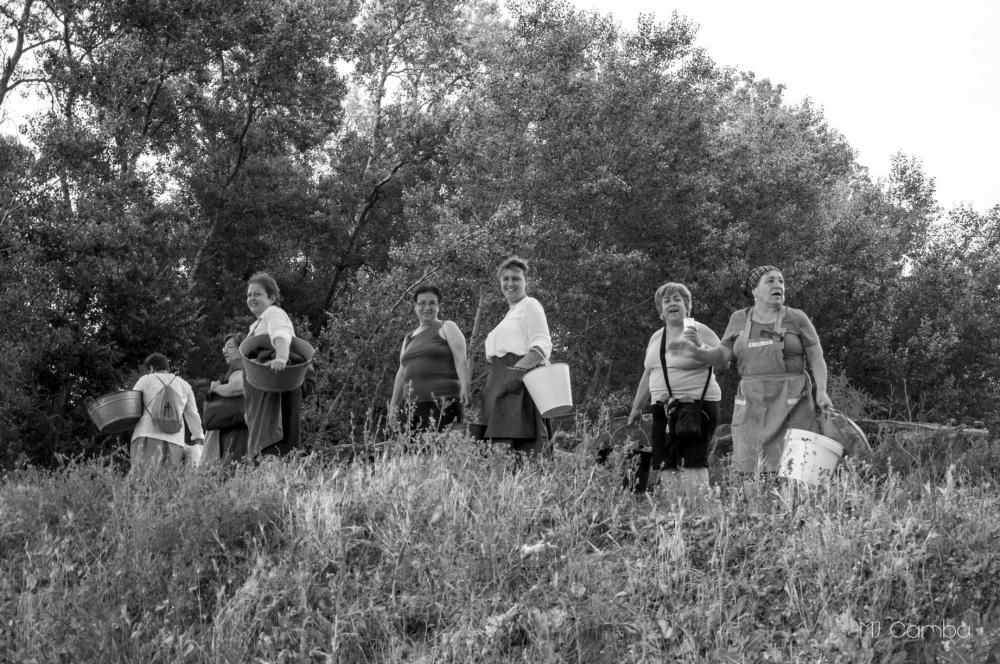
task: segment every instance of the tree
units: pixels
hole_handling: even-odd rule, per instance
[[[403,189],[409,184],[407,177],[440,158],[440,149],[453,121],[451,100],[472,84],[477,69],[474,33],[479,29],[489,30],[494,18],[492,6],[479,2],[412,0],[374,0],[363,4],[359,17],[361,26],[354,50],[352,79],[357,95],[351,114],[330,156],[331,172],[325,183],[337,205],[330,210],[330,226],[335,229],[338,251],[322,270],[328,281],[321,310],[330,311],[349,273],[384,257],[391,239],[407,233],[399,222]]]
[[[26,63],[37,49],[41,49],[57,38],[52,31],[52,18],[48,11],[47,3],[34,0],[4,0],[0,5],[0,59],[3,65],[0,69],[0,110],[9,94],[19,87],[30,87],[43,81],[33,73],[33,68]]]

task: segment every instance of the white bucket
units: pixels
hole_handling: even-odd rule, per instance
[[[816,485],[830,479],[844,453],[844,447],[835,440],[814,432],[793,428],[786,431],[783,451],[780,459],[778,472],[779,476],[785,477]]]
[[[191,466],[198,467],[202,465],[205,449],[204,444],[192,444],[187,447],[185,451],[186,463]]]
[[[564,363],[555,363],[536,368],[526,373],[523,378],[523,382],[536,406],[543,417],[549,418],[562,416],[572,413],[573,407],[569,366]]]

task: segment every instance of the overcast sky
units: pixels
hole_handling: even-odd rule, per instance
[[[808,96],[823,109],[829,124],[844,134],[874,177],[886,175],[891,155],[899,150],[922,161],[927,174],[935,179],[939,203],[946,208],[968,203],[982,213],[1000,203],[1000,130],[997,123],[1000,116],[1000,0],[956,0],[946,3],[886,0],[842,0],[836,3],[798,0],[572,0],[577,7],[613,14],[626,27],[632,27],[639,12],[652,14],[666,22],[674,10],[699,24],[697,41],[718,64],[733,66],[787,86],[786,99],[794,103]]]

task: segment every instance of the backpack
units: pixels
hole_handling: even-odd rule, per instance
[[[183,427],[183,403],[181,397],[171,385],[176,376],[172,376],[169,382],[164,382],[158,375],[157,377],[164,386],[153,399],[148,411],[156,428],[164,433],[171,434],[181,431]]]

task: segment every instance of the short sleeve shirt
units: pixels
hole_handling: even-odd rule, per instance
[[[819,338],[811,321],[805,313],[797,309],[786,307],[782,319],[782,326],[785,330],[783,354],[786,372],[797,373],[805,371],[805,349],[819,344]],[[743,332],[750,309],[742,309],[733,313],[721,340],[722,344],[732,351],[736,340]],[[776,340],[773,323],[766,324],[752,321],[749,341],[769,339]]]

